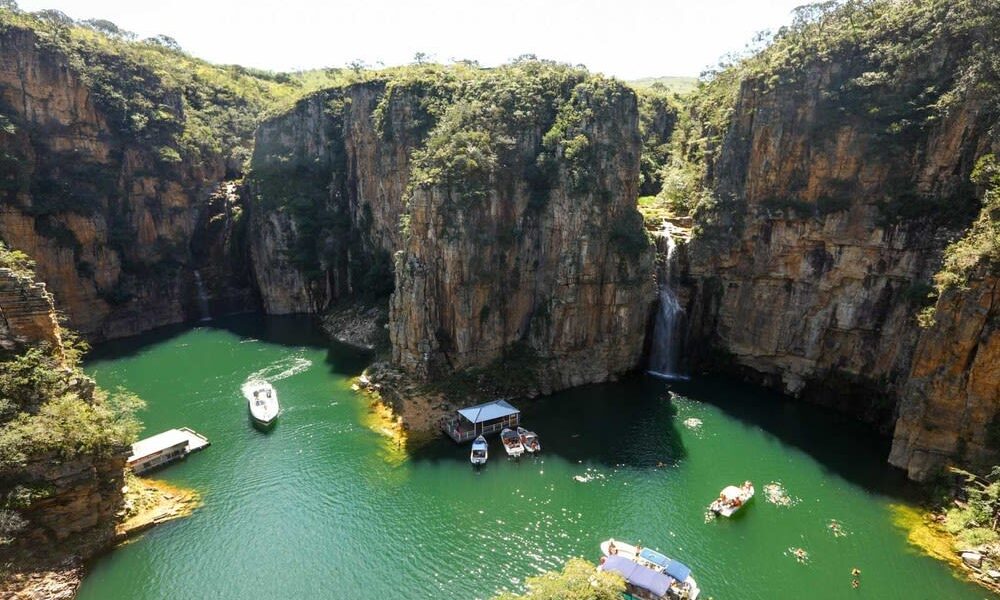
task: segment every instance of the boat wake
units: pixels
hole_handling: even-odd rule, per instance
[[[273,382],[288,378],[305,371],[313,365],[312,361],[302,356],[292,356],[280,360],[249,375],[243,385],[244,388],[251,383],[263,381]]]

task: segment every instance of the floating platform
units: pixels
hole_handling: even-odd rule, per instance
[[[207,438],[186,427],[177,429],[172,429],[138,441],[132,445],[132,454],[128,459],[127,463],[137,475],[184,458],[189,454],[201,450],[210,445]]]
[[[499,432],[506,428],[516,429],[519,424],[520,411],[505,400],[498,400],[458,410],[455,417],[443,421],[441,429],[455,441],[459,443],[473,439],[479,436]]]

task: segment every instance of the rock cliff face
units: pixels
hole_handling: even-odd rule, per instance
[[[200,266],[190,247],[199,223],[214,220],[207,198],[226,173],[222,158],[193,162],[162,155],[160,148],[121,133],[121,124],[113,121],[96,100],[92,88],[71,65],[68,57],[40,42],[34,31],[8,26],[0,34],[0,109],[5,125],[0,133],[0,176],[3,198],[0,208],[0,237],[13,247],[25,251],[37,260],[39,276],[47,282],[73,327],[93,339],[123,336],[198,315],[193,270]],[[178,98],[159,97],[162,109],[184,118]],[[221,281],[239,280],[239,269],[227,264],[226,270],[237,274]]]
[[[520,345],[531,354],[543,390],[605,380],[639,364],[652,297],[652,253],[636,214],[639,149],[635,96],[619,89],[602,98],[577,90],[569,104],[589,115],[573,125],[551,152],[556,161],[543,200],[534,195],[530,181],[519,175],[536,162],[542,145],[541,132],[534,124],[511,135],[517,142],[505,159],[504,171],[495,174],[474,199],[454,185],[418,186],[409,202],[409,236],[396,264],[396,289],[391,306],[390,325],[394,362],[414,374],[437,377],[500,360]],[[581,165],[566,159],[572,139],[587,139],[594,149]],[[585,186],[574,180],[572,171],[589,174]]]
[[[319,312],[338,300],[362,294],[385,295],[393,288],[389,254],[401,246],[400,220],[409,174],[409,155],[422,136],[409,130],[419,111],[419,100],[399,92],[385,99],[383,127],[396,133],[390,143],[375,131],[373,113],[385,96],[385,82],[378,81],[317,93],[299,102],[293,110],[265,122],[257,132],[250,188],[255,199],[251,228],[250,248],[254,273],[265,311],[275,314]]]
[[[1000,279],[994,274],[981,272],[966,289],[949,289],[940,297],[935,308],[935,323],[921,333],[910,374],[902,393],[898,420],[895,429],[890,462],[907,470],[911,478],[923,480],[940,471],[941,467],[956,462],[981,472],[988,472],[1000,457],[1000,312]]]
[[[865,122],[845,119],[823,131],[816,131],[824,109],[821,101],[831,74],[818,69],[796,89],[770,93],[755,91],[754,82],[744,82],[736,107],[734,122],[724,142],[714,176],[718,195],[728,201],[730,225],[694,238],[690,247],[691,272],[696,290],[692,304],[692,348],[714,347],[728,353],[736,365],[794,395],[801,394],[851,412],[885,429],[892,427],[895,394],[906,379],[919,331],[914,317],[949,240],[962,226],[938,221],[896,221],[888,213],[894,203],[933,197],[975,206],[968,180],[976,157],[984,150],[985,128],[972,105],[937,123],[923,140],[886,155],[882,141],[864,127]],[[892,197],[890,190],[905,188],[909,198]]]
[[[994,424],[1000,386],[996,373],[996,274],[982,270],[968,290],[951,289],[936,301],[941,316],[933,328],[922,330],[916,315],[934,301],[934,278],[941,268],[944,249],[973,222],[983,196],[970,179],[979,158],[997,152],[996,113],[989,75],[978,69],[971,40],[993,38],[940,3],[929,4],[947,16],[918,22],[915,10],[908,13],[908,31],[882,28],[869,39],[831,39],[840,18],[849,32],[865,16],[850,7],[823,14],[775,43],[781,52],[810,52],[810,35],[837,49],[824,59],[785,62],[766,51],[759,63],[750,61],[733,93],[732,106],[717,147],[708,147],[705,181],[713,199],[695,210],[695,234],[684,254],[688,262],[682,292],[690,322],[686,348],[696,368],[730,370],[795,395],[848,412],[895,436],[891,462],[923,480],[951,461],[982,467],[1000,458]],[[895,44],[921,50],[894,56],[870,49]],[[976,73],[981,85],[955,81],[955,73]],[[878,11],[910,10],[887,2]],[[976,11],[971,4],[961,3],[960,11]]]
[[[253,196],[251,253],[263,303],[268,312],[316,312],[343,298],[393,290],[389,324],[393,364],[418,377],[435,379],[517,355],[531,356],[543,390],[604,380],[639,364],[652,293],[652,253],[636,209],[640,145],[635,95],[618,83],[591,84],[577,72],[536,73],[513,66],[497,74],[486,71],[415,80],[389,78],[320,93],[299,102],[295,109],[262,125],[258,133],[250,188]],[[527,91],[505,89],[512,82],[543,86],[537,98]],[[488,109],[491,94],[524,110]],[[394,277],[387,257],[396,252]]]
[[[6,268],[0,268],[0,348],[9,351],[17,351],[29,344],[42,342],[53,348],[62,348],[62,341],[51,294],[48,293],[44,284]]]

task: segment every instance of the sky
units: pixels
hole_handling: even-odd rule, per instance
[[[236,64],[278,71],[343,66],[358,59],[372,66],[407,64],[421,51],[437,61],[472,59],[490,67],[524,54],[586,66],[591,70],[625,79],[669,75],[695,76],[727,53],[741,50],[758,31],[777,28],[791,21],[790,10],[808,0],[556,0],[353,0],[349,2],[308,0],[18,0],[22,10],[57,9],[76,19],[104,18],[143,37],[162,34],[174,37],[187,52],[215,63]]]

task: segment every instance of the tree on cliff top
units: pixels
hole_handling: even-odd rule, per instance
[[[597,572],[593,565],[581,558],[570,558],[561,571],[550,571],[537,576],[525,578],[527,591],[523,596],[506,592],[496,596],[493,600],[620,600],[625,592],[625,581],[615,573]]]

